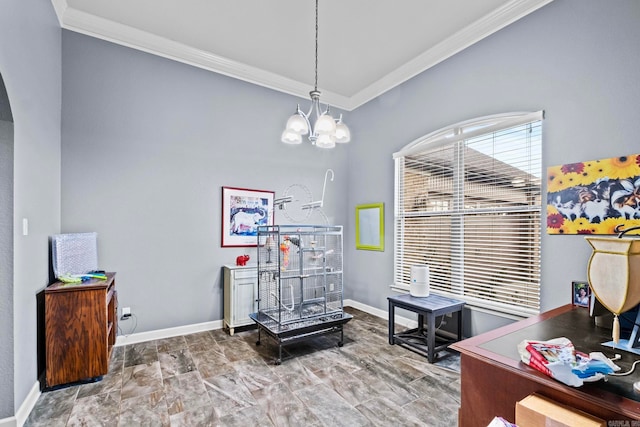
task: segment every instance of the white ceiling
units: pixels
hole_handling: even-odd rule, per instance
[[[52,0],[62,28],[71,30],[169,58],[307,99],[314,84],[315,38],[315,2],[311,0]],[[350,111],[553,0],[321,0],[319,5],[319,42],[318,89],[322,92],[321,101]]]

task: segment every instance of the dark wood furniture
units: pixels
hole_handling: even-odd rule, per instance
[[[115,343],[117,332],[117,296],[114,277],[116,273],[107,273],[107,280],[92,279],[81,283],[70,283],[56,282],[45,288],[45,388],[73,382],[96,380],[107,373],[112,349]]]
[[[517,344],[524,340],[547,340],[564,336],[572,341],[576,349],[587,353],[598,351],[610,357],[617,353],[623,357],[615,363],[626,372],[638,357],[631,353],[604,347],[600,343],[611,340],[611,331],[595,325],[586,308],[573,306],[569,304],[550,311],[459,342],[450,347],[461,353],[461,406],[459,410],[459,426],[486,426],[496,416],[500,416],[514,423],[516,403],[532,393],[538,393],[557,402],[609,421],[628,420],[640,420],[640,394],[633,391],[633,383],[640,380],[640,370],[628,376],[609,376],[607,381],[588,383],[578,388],[569,387],[533,369],[521,362],[517,350]]]
[[[457,313],[457,340],[462,339],[462,310],[465,304],[463,301],[432,294],[427,297],[414,297],[409,294],[388,297],[389,307],[389,341],[391,345],[398,344],[427,357],[431,364],[435,359],[437,352],[445,349],[456,340],[436,336],[436,328],[435,321],[436,317],[452,313]],[[408,310],[418,314],[418,327],[397,333],[395,331],[395,307]],[[427,322],[425,331],[424,325],[425,317]]]

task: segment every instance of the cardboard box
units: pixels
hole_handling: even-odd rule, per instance
[[[516,403],[516,418],[515,422],[518,427],[573,427],[577,426],[584,427],[606,427],[606,421],[586,413],[558,403],[543,396],[534,393]]]

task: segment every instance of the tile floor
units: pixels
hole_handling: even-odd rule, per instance
[[[101,381],[42,393],[24,426],[367,426],[456,426],[460,396],[459,359],[456,354],[444,352],[435,364],[429,364],[426,359],[402,347],[388,345],[387,321],[348,307],[354,318],[344,326],[344,347],[338,347],[339,334],[326,335],[284,347],[282,365],[274,365],[278,347],[265,335],[256,347],[257,331],[253,329],[230,336],[221,329],[114,348],[109,372]]]

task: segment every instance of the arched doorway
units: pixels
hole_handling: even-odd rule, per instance
[[[0,76],[0,336],[8,338],[0,348],[0,377],[7,380],[0,382],[0,419],[13,414],[14,410],[13,388],[14,384],[13,337],[14,314],[13,305],[13,239],[14,196],[13,192],[14,182],[14,129],[13,118],[7,93],[1,73]]]

